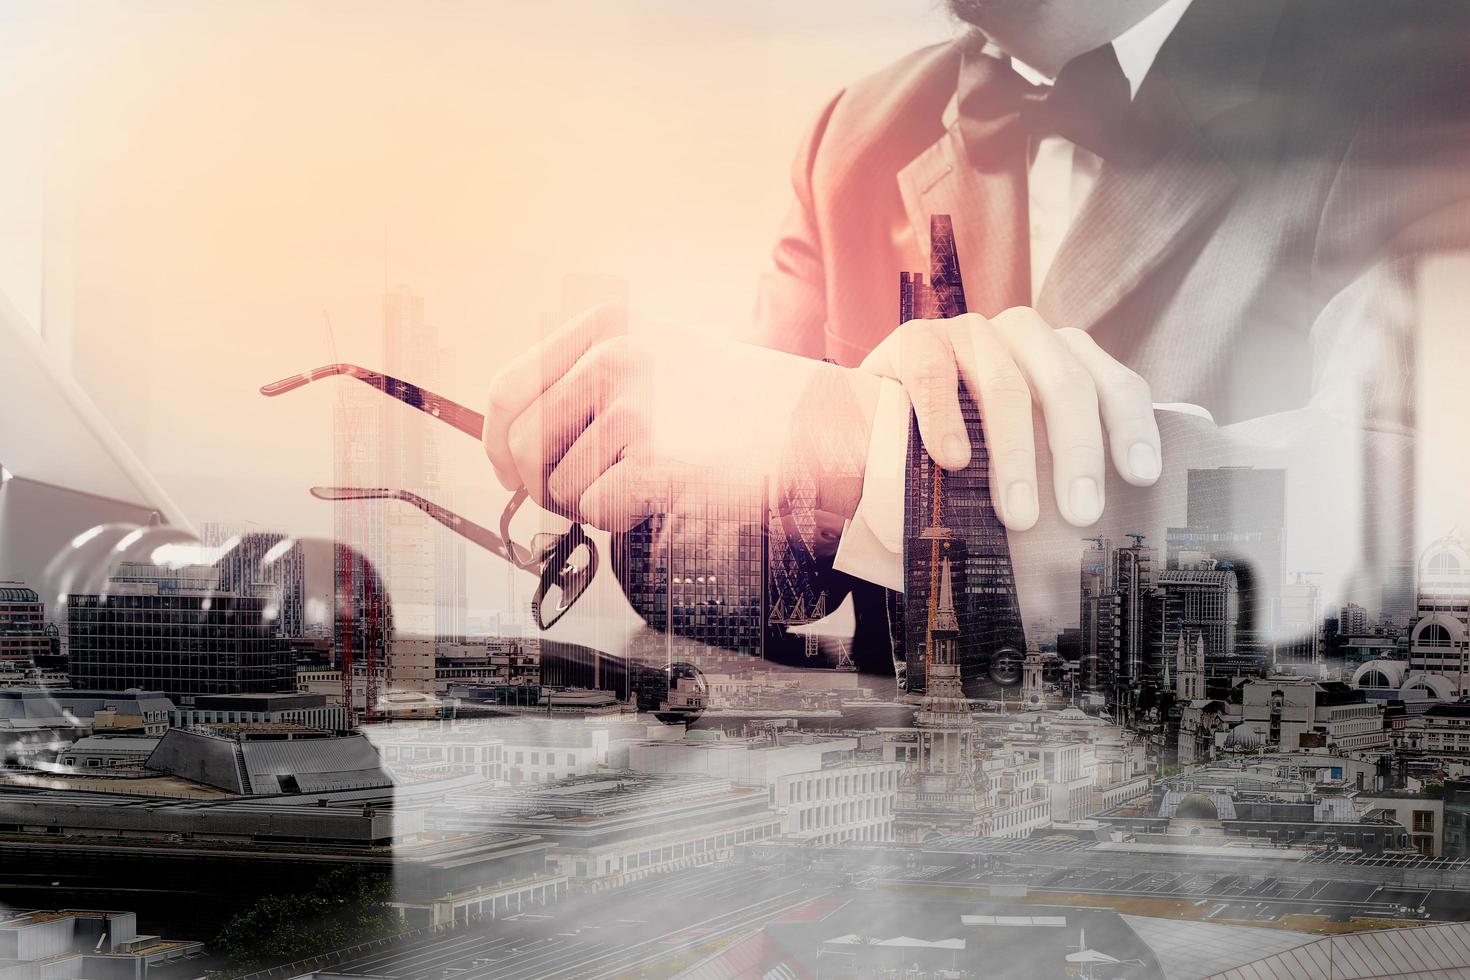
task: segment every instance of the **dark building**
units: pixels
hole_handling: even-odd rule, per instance
[[[1116,548],[1109,539],[1097,537],[1081,557],[1080,580],[1083,682],[1089,690],[1104,694],[1110,707],[1128,701],[1127,692],[1147,679],[1161,677],[1164,651],[1161,647],[1159,597],[1156,590],[1155,549],[1143,545],[1143,535],[1133,535],[1130,546]]]
[[[907,691],[924,694],[929,605],[937,587],[939,554],[936,542],[924,536],[930,525],[941,525],[955,532],[948,555],[953,568],[956,611],[961,628],[957,653],[965,694],[973,698],[997,697],[1002,691],[1018,690],[1022,679],[1023,652],[1026,648],[1006,530],[993,507],[989,483],[989,463],[978,407],[973,397],[960,400],[972,447],[971,465],[958,472],[941,472],[923,447],[915,419],[911,421],[908,449],[903,551],[904,577],[903,648]],[[901,276],[900,319],[959,316],[967,311],[950,217],[936,214],[931,221],[931,282],[926,287],[921,274],[906,273]]]
[[[391,882],[391,901],[414,927],[468,922],[468,915],[505,916],[555,903],[567,893],[566,877],[546,870],[553,842],[524,834],[430,833],[425,808],[438,802],[449,788],[463,789],[467,783],[450,781],[412,786],[306,791],[294,759],[262,759],[262,773],[292,773],[304,792],[294,796],[274,788],[265,795],[223,798],[216,794],[134,798],[137,805],[120,805],[117,798],[63,789],[0,786],[0,880],[15,904],[36,908],[45,901],[140,909],[188,935],[213,936],[225,923],[267,895],[310,893],[325,875],[346,867]],[[45,883],[25,869],[47,868]],[[179,748],[202,745],[204,740],[179,740]],[[58,848],[58,834],[73,846]]]
[[[4,582],[0,584],[0,662],[22,662],[37,663],[55,654],[56,637],[48,629],[44,620],[44,607],[37,592],[18,583]]]
[[[1058,634],[1056,642],[1056,650],[1059,657],[1064,663],[1077,664],[1082,660],[1083,640],[1083,634],[1080,628],[1067,627],[1061,630]]]
[[[626,596],[633,609],[652,626],[630,650],[634,660],[646,666],[662,667],[681,662],[703,663],[706,658],[732,654],[759,659],[764,656],[767,601],[766,488],[736,474],[723,482],[716,474],[704,475],[669,486],[669,500],[678,500],[678,514],[657,515],[630,530],[622,539],[623,554],[616,555]],[[811,609],[784,606],[787,616],[794,622],[809,617]]]
[[[211,569],[196,567],[175,571],[140,563],[122,563],[110,581],[106,595],[72,595],[68,601],[70,670],[74,686],[102,690],[137,688],[163,692],[176,699],[199,694],[266,693],[295,690],[295,658],[289,642],[278,634],[265,613],[269,597],[217,592],[217,574]]]
[[[1162,651],[1166,653],[1179,649],[1181,635],[1190,643],[1197,637],[1204,637],[1205,669],[1207,675],[1236,672],[1240,665],[1236,652],[1239,611],[1238,581],[1234,570],[1227,568],[1168,569],[1157,576],[1161,595]]]

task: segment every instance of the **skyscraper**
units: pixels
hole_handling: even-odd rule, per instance
[[[220,574],[220,586],[223,591],[250,594],[260,587],[268,588],[272,600],[266,609],[281,635],[294,638],[305,634],[305,569],[304,550],[300,542],[282,535],[263,533],[249,525],[209,522],[200,525],[200,539],[206,547],[223,550],[215,565]]]
[[[663,519],[637,527],[628,536],[613,536],[609,558],[616,574],[622,579],[627,602],[613,590],[589,589],[579,598],[576,613],[580,642],[602,650],[621,650],[628,636],[638,632],[638,617],[654,625],[652,634],[637,636],[636,649],[628,652],[634,660],[662,669],[677,652],[670,648],[680,644],[662,633],[672,618],[684,621],[684,614],[672,617],[666,603],[676,586],[667,567],[658,572],[643,563],[658,560],[668,563],[674,554],[690,555],[696,544],[683,545],[685,531],[701,536],[713,533],[707,521],[714,519],[720,511],[708,508],[689,527],[665,525]],[[630,299],[627,280],[610,275],[570,273],[561,276],[557,308],[541,314],[541,338],[544,342],[573,319],[597,308],[625,310]],[[511,604],[502,620],[502,627],[527,624],[530,600],[525,573],[509,569],[505,595]],[[674,599],[688,613],[698,604],[693,595],[700,589],[733,589],[733,578],[726,580],[717,570],[701,584],[698,573],[680,577],[677,589],[689,588],[684,600]],[[591,676],[580,682],[628,695],[626,672],[604,673],[603,657],[592,657]],[[523,509],[528,523],[541,522],[534,530],[558,532],[566,528],[567,521],[528,505]],[[600,436],[611,441],[625,437],[610,425],[603,425]],[[697,492],[698,487],[670,487],[670,492]],[[553,427],[566,421],[547,418],[543,423]],[[598,474],[589,472],[581,475],[588,484]],[[637,617],[628,614],[630,603]]]
[[[44,619],[44,607],[38,593],[18,582],[0,582],[0,663],[37,664],[56,653],[55,636],[48,629]]]
[[[1415,564],[1410,561],[1390,562],[1385,569],[1385,579],[1381,586],[1380,597],[1380,616],[1399,626],[1407,625],[1415,614]]]
[[[1108,538],[1091,539],[1094,546],[1082,553],[1080,586],[1084,663],[1084,682],[1090,690],[1103,694],[1110,707],[1127,701],[1127,691],[1147,678],[1161,677],[1165,655],[1161,648],[1159,601],[1155,578],[1155,549],[1144,545],[1143,535],[1133,535],[1131,545],[1117,548]]]
[[[466,552],[464,540],[447,527],[427,520],[414,508],[391,506],[384,511],[383,571],[393,598],[393,626],[388,649],[388,683],[394,688],[433,693],[436,645],[464,641],[466,596]],[[454,510],[454,501],[444,478],[437,430],[431,421],[394,399],[378,399],[381,477],[378,485],[407,490]],[[392,376],[427,384],[441,373],[443,360],[436,332],[425,318],[423,298],[402,285],[383,295],[383,369]]]
[[[1276,667],[1299,667],[1319,664],[1322,659],[1322,615],[1319,590],[1316,584],[1298,575],[1295,580],[1283,586],[1282,595],[1280,629],[1283,638],[1275,644],[1274,659]]]
[[[928,607],[938,583],[940,555],[934,541],[924,535],[932,525],[941,525],[955,532],[949,558],[957,592],[956,611],[961,630],[957,640],[957,661],[965,691],[971,697],[993,697],[1017,690],[1022,680],[1023,652],[1026,648],[1006,530],[992,506],[989,483],[989,460],[976,399],[966,397],[960,400],[973,451],[969,467],[947,474],[937,467],[923,447],[916,420],[911,420],[908,450],[903,552],[904,580],[903,650],[908,692],[926,692],[928,651]],[[931,220],[931,283],[926,286],[920,273],[903,273],[900,278],[900,319],[956,316],[967,312],[950,216],[936,214]]]
[[[383,581],[375,569],[384,566],[386,551],[385,513],[389,504],[382,500],[340,499],[333,502],[334,548],[333,554],[334,598],[333,635],[334,659],[341,673],[342,699],[351,720],[360,701],[369,719],[374,712],[385,658],[384,642],[392,630],[391,613]],[[379,396],[361,384],[339,386],[334,407],[333,447],[335,483],[345,487],[369,487],[381,485],[380,464]]]
[[[671,480],[667,493],[670,513],[656,515],[621,536],[621,554],[615,556],[629,604],[647,621],[653,631],[640,634],[630,653],[642,666],[662,667],[685,662],[708,668],[712,658],[735,657],[757,661],[763,657],[767,601],[766,498],[764,485],[736,471],[720,474],[702,474],[694,480]]]

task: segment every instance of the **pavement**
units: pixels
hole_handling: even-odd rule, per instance
[[[718,939],[749,930],[828,891],[832,883],[778,874],[742,863],[686,870],[651,878],[612,892],[573,898],[540,914],[522,914],[403,945],[344,963],[333,969],[334,975],[439,980],[545,980],[629,976],[660,966],[655,975],[667,975],[707,951]]]
[[[1101,855],[1065,838],[1034,838],[1024,841],[990,842],[962,864],[920,864],[900,852],[874,848],[858,866],[816,854],[790,864],[734,862],[662,874],[612,891],[574,897],[540,911],[493,920],[376,952],[338,966],[333,975],[438,980],[566,980],[570,978],[669,976],[716,950],[723,943],[825,896],[843,894],[852,898],[893,890],[968,901],[1039,902],[1097,906],[1176,917],[1184,922],[1269,926],[1290,943],[1285,927],[1336,922],[1330,929],[1351,929],[1354,918],[1407,924],[1470,919],[1470,874],[1435,878],[1464,881],[1462,888],[1423,887],[1400,880],[1384,881],[1386,869],[1307,861],[1243,862],[1150,855]],[[1220,933],[1221,957],[1246,934]],[[1187,952],[1188,931],[1175,937]]]

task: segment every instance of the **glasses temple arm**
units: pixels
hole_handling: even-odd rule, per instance
[[[324,366],[262,386],[259,393],[267,397],[276,397],[316,381],[335,376],[352,377],[433,417],[476,439],[482,438],[484,424],[483,415],[447,398],[412,383],[347,363],[339,363]]]
[[[334,501],[388,499],[401,501],[417,508],[438,522],[466,539],[505,560],[515,562],[507,544],[498,534],[483,526],[409,491],[392,489],[333,487],[312,487],[311,494],[319,499]]]

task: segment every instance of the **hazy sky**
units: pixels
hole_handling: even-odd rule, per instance
[[[605,273],[627,278],[639,311],[663,318],[724,325],[743,316],[789,194],[788,165],[803,129],[841,85],[951,30],[937,0],[768,0],[692,4],[670,0],[541,0],[535,3],[37,2],[0,6],[0,118],[8,144],[0,159],[0,287],[33,320],[42,316],[42,242],[46,242],[45,311],[52,333],[74,337],[77,375],[192,515],[296,524],[319,512],[299,489],[326,473],[330,391],[312,391],[272,404],[254,394],[258,384],[330,359],[323,310],[330,312],[339,356],[372,363],[378,354],[380,294],[401,282],[422,294],[449,358],[444,378],[421,379],[478,405],[495,367],[539,334],[541,313],[559,308],[563,273]]]
[[[495,368],[540,336],[543,312],[560,309],[563,274],[607,274],[627,279],[639,313],[699,325],[728,325],[745,315],[789,195],[789,164],[804,129],[841,86],[952,30],[939,0],[743,0],[721,4],[675,0],[538,0],[534,2],[67,2],[10,0],[0,11],[0,290],[71,351],[76,375],[190,516],[328,534],[331,514],[305,488],[331,480],[331,385],[270,402],[255,394],[259,384],[333,359],[323,311],[330,313],[338,360],[378,361],[383,289],[403,282],[421,295],[448,357],[441,377],[415,379],[478,407]],[[465,510],[492,523],[501,495],[475,443],[446,439]]]

